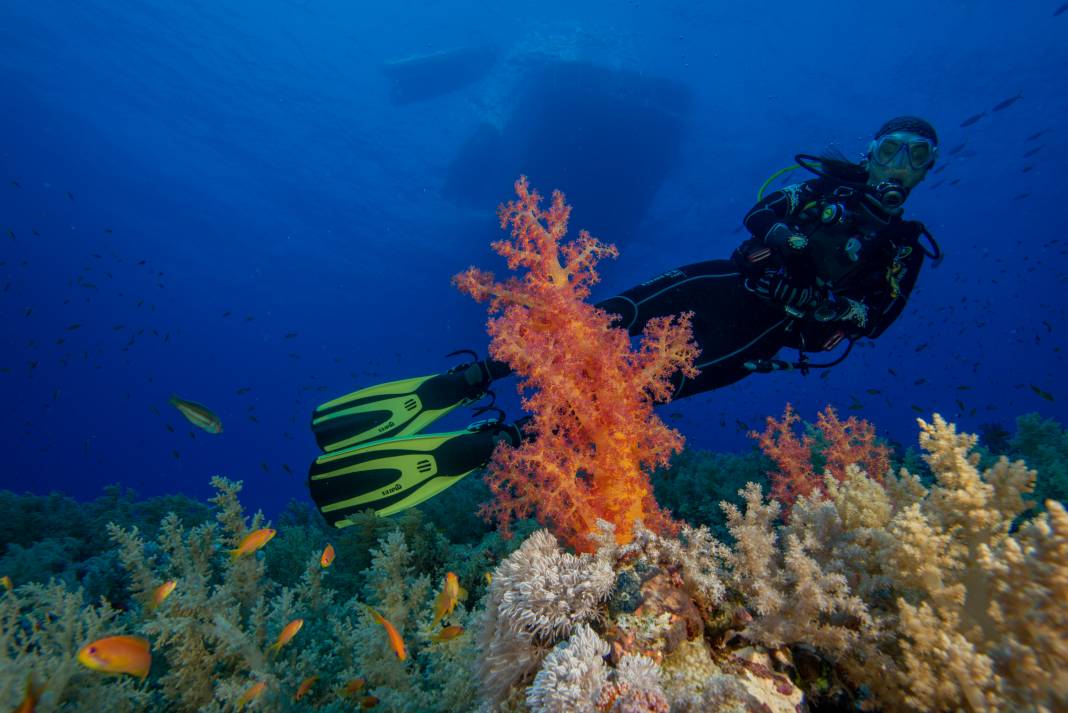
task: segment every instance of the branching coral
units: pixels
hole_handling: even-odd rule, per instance
[[[941,550],[941,571],[901,581],[904,596],[899,600],[904,665],[900,680],[910,705],[927,708],[966,704],[975,711],[1029,705],[1053,711],[1068,704],[1068,620],[1063,604],[1068,598],[1068,518],[1061,503],[1047,501],[1047,512],[1012,533],[1014,520],[1030,505],[1023,497],[1034,488],[1035,472],[1004,458],[981,474],[977,468],[976,437],[959,433],[936,414],[931,424],[921,421],[921,444],[937,481],[926,498],[906,512],[911,536],[891,551],[902,571],[923,570],[923,561],[909,561],[916,544],[929,540]],[[940,634],[932,641],[932,624]]]
[[[44,693],[36,708],[39,713],[47,713],[64,708],[71,710],[115,711],[119,713],[130,713],[146,709],[150,700],[150,694],[132,680],[109,681],[83,668],[75,659],[75,654],[83,644],[103,636],[126,633],[118,611],[105,604],[94,606],[85,600],[81,590],[71,591],[59,583],[47,585],[29,584],[0,595],[0,703],[4,710],[15,710],[21,700],[28,678],[44,685]]]
[[[744,506],[725,506],[734,545],[727,548],[701,527],[670,536],[635,525],[630,542],[618,543],[611,523],[599,522],[596,554],[567,554],[547,530],[535,533],[497,567],[479,613],[459,605],[446,622],[469,630],[451,641],[433,642],[433,574],[416,551],[420,542],[445,552],[422,527],[366,531],[378,540],[363,553],[359,598],[324,585],[336,572],[318,566],[320,545],[310,531],[292,541],[284,585],[270,578],[259,555],[232,561],[223,553],[263,518],[246,516],[237,500],[240,484],[217,479],[214,524],[169,515],[151,526],[118,525],[107,529],[117,548],[107,556],[127,573],[122,609],[91,600],[67,583],[21,584],[0,594],[0,705],[16,708],[29,679],[46,685],[36,710],[172,710],[229,711],[257,681],[267,686],[250,708],[291,713],[309,708],[330,712],[354,709],[361,701],[339,695],[346,683],[360,677],[382,711],[469,711],[478,692],[485,710],[585,710],[598,713],[663,713],[671,711],[796,710],[803,694],[813,706],[819,690],[845,692],[837,704],[889,710],[1026,710],[1044,713],[1068,709],[1068,514],[1055,500],[1039,516],[1023,522],[1036,476],[1022,461],[979,459],[974,439],[937,417],[920,425],[929,485],[905,470],[876,481],[850,463],[841,478],[826,473],[822,491],[797,498],[787,524],[778,524],[779,505],[753,484],[741,490]],[[146,681],[104,677],[77,664],[73,652],[92,639],[115,634],[145,635],[152,643],[153,667]],[[496,541],[483,550],[456,549],[452,556],[472,556],[464,566],[449,565],[469,587],[504,551]],[[403,663],[390,651],[382,628],[367,615],[368,603],[386,616],[403,636],[410,655]],[[278,632],[298,617],[306,624],[278,653],[267,653]],[[160,582],[179,582],[170,597],[155,607],[151,594]],[[299,684],[310,675],[321,677],[301,703],[291,699]]]
[[[747,504],[744,513],[732,504],[724,503],[730,529],[737,542],[729,562],[731,585],[744,595],[748,606],[754,610],[756,617],[746,630],[746,635],[769,646],[805,642],[829,652],[842,653],[858,640],[860,631],[872,625],[863,602],[850,592],[846,577],[834,571],[825,571],[812,556],[812,551],[818,548],[818,531],[787,532],[784,545],[780,547],[773,523],[778,514],[778,502],[764,503],[760,487],[751,483],[741,492]]]
[[[771,496],[789,510],[798,497],[825,491],[823,475],[827,472],[839,481],[845,478],[847,465],[855,465],[864,470],[871,478],[881,481],[890,467],[889,447],[876,442],[874,427],[869,423],[852,416],[843,422],[832,407],[828,406],[818,414],[814,430],[798,438],[794,426],[801,420],[788,403],[781,421],[768,416],[765,429],[762,433],[750,432],[751,437],[758,439],[761,450],[774,461],[778,469],[770,474]]]
[[[627,330],[612,326],[613,316],[585,302],[590,288],[599,279],[595,267],[600,258],[617,255],[616,249],[596,240],[583,230],[573,242],[563,243],[570,212],[562,194],[556,191],[548,211],[540,207],[541,196],[522,178],[515,184],[518,199],[500,207],[501,228],[511,227],[511,240],[496,241],[492,247],[507,260],[509,269],[526,271],[499,284],[491,274],[472,267],[453,279],[460,290],[481,301],[490,298],[490,313],[502,313],[489,321],[490,355],[509,364],[519,378],[524,408],[533,415],[525,430],[531,437],[518,448],[499,447],[490,466],[489,483],[495,497],[483,512],[507,528],[512,521],[533,515],[578,550],[590,550],[588,537],[599,518],[614,523],[621,541],[628,539],[636,519],[657,530],[671,531],[674,524],[653,498],[647,472],[666,463],[682,446],[682,437],[653,414],[653,402],[669,400],[672,389],[669,379],[677,371],[694,377],[693,361],[697,354],[689,326],[690,315],[649,320],[639,350],[632,351]]]
[[[770,644],[792,639],[812,644],[834,657],[854,682],[867,684],[883,705],[922,710],[1060,710],[1068,703],[1068,617],[1062,604],[1068,597],[1068,518],[1061,503],[1047,501],[1048,512],[1014,530],[1014,523],[1029,504],[1025,497],[1033,488],[1035,473],[1004,458],[980,473],[975,437],[962,434],[936,414],[931,423],[920,422],[920,442],[936,482],[927,491],[910,472],[887,478],[885,487],[852,468],[841,482],[827,476],[828,500],[819,494],[798,500],[784,534],[786,547],[774,545],[773,505],[765,505],[757,492],[747,494],[747,513],[731,513],[731,525],[739,541],[730,582],[746,593],[756,615],[745,636]],[[830,601],[843,605],[829,609],[814,604]]]
[[[428,575],[414,572],[416,558],[400,530],[386,531],[370,553],[370,567],[362,572],[366,602],[355,597],[339,603],[335,590],[323,585],[330,573],[318,564],[319,543],[306,542],[303,561],[290,560],[303,574],[287,574],[288,587],[266,578],[263,557],[253,555],[232,560],[224,554],[250,529],[264,525],[262,515],[246,517],[237,498],[242,484],[216,477],[216,522],[187,527],[175,513],[149,528],[159,535],[147,542],[138,528],[113,525],[107,529],[117,548],[115,557],[126,571],[131,607],[123,613],[105,604],[87,605],[81,591],[69,591],[62,585],[23,585],[0,597],[0,704],[16,707],[29,675],[46,686],[37,711],[70,710],[130,711],[155,709],[217,713],[234,710],[241,696],[261,682],[266,687],[250,706],[282,713],[307,709],[310,704],[323,711],[349,710],[361,701],[339,697],[346,682],[359,677],[367,681],[361,695],[374,694],[378,710],[423,713],[468,710],[476,692],[469,670],[474,650],[470,633],[442,643],[431,642],[432,593]],[[131,632],[149,638],[154,661],[146,683],[104,677],[77,664],[73,654],[80,646],[99,636]],[[380,627],[369,620],[366,603],[374,604],[403,634],[412,657],[402,663],[390,652]],[[305,623],[296,636],[277,651],[268,650],[280,631],[297,618]],[[157,607],[151,593],[168,578],[178,582],[170,596]],[[312,675],[320,678],[300,703],[292,701],[299,684]],[[451,623],[470,627],[470,616],[461,604],[451,616]]]

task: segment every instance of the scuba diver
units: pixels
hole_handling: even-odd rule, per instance
[[[693,311],[692,331],[700,352],[696,365],[700,374],[691,380],[676,372],[672,400],[726,386],[754,373],[832,367],[845,359],[857,339],[879,337],[902,312],[926,257],[939,262],[942,252],[921,222],[903,219],[903,206],[911,190],[923,180],[938,158],[938,139],[933,126],[921,118],[901,115],[880,126],[859,164],[838,153],[821,156],[798,154],[796,164],[770,177],[743,222],[750,235],[729,258],[681,266],[595,305],[618,318],[616,324],[638,337],[650,318]],[[352,524],[348,515],[370,508],[383,517],[420,504],[486,464],[501,439],[517,447],[523,438],[522,421],[506,424],[492,402],[475,413],[495,410],[500,415],[449,433],[422,434],[423,429],[449,412],[493,395],[489,384],[511,373],[507,364],[470,353],[473,360],[443,373],[392,382],[357,391],[317,407],[311,425],[323,454],[310,466],[310,494],[329,523],[340,528]],[[779,175],[802,166],[816,177],[763,195],[764,188]],[[844,341],[848,344],[837,360],[812,364],[807,353],[832,351]],[[775,358],[784,347],[799,351],[795,362]]]

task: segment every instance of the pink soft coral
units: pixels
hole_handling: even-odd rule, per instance
[[[683,437],[653,414],[653,403],[668,400],[673,390],[669,378],[677,370],[692,378],[697,372],[692,363],[699,352],[692,340],[690,314],[649,320],[639,350],[632,351],[627,330],[611,326],[614,317],[584,301],[599,278],[594,266],[602,258],[619,254],[614,246],[603,244],[582,230],[577,239],[563,244],[571,209],[557,190],[548,211],[540,208],[541,197],[522,176],[514,185],[519,199],[498,208],[502,228],[510,226],[512,238],[495,242],[492,247],[507,260],[509,269],[526,271],[499,284],[492,274],[472,267],[453,279],[459,289],[480,301],[490,299],[489,313],[502,313],[488,322],[491,357],[508,363],[519,378],[523,407],[533,415],[525,430],[534,437],[515,449],[499,446],[490,465],[488,481],[495,499],[483,507],[484,516],[497,520],[505,533],[513,520],[534,515],[576,550],[588,551],[597,518],[613,523],[620,543],[629,540],[635,520],[663,533],[675,529],[672,519],[655,503],[647,472],[666,463],[682,447]]]
[[[814,492],[825,493],[823,474],[828,471],[839,483],[846,477],[846,466],[854,463],[879,483],[890,468],[889,447],[876,442],[874,427],[868,422],[852,416],[843,422],[832,407],[828,406],[818,414],[815,428],[819,436],[818,440],[807,433],[798,438],[793,426],[801,420],[788,403],[781,421],[769,416],[763,433],[750,432],[750,437],[757,438],[762,451],[775,462],[778,469],[770,474],[771,496],[783,504],[787,513],[798,497],[810,495]],[[824,468],[817,473],[813,462],[817,455],[824,461]]]

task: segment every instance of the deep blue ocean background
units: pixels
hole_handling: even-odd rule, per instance
[[[943,160],[908,202],[907,215],[925,221],[947,254],[939,268],[927,264],[905,314],[877,343],[862,344],[830,374],[754,376],[738,384],[660,409],[694,447],[738,451],[754,447],[744,433],[791,402],[809,420],[827,403],[875,422],[879,432],[905,444],[915,443],[915,417],[937,411],[971,431],[1033,411],[1064,421],[1068,392],[1064,348],[1068,237],[1062,224],[1068,155],[1068,12],[1055,16],[1059,2],[850,3],[540,2],[428,2],[11,0],[0,6],[0,429],[4,450],[0,488],[89,498],[116,481],[147,495],[182,492],[204,497],[213,473],[245,481],[244,503],[275,513],[291,498],[306,499],[305,469],[317,452],[307,424],[314,405],[361,386],[448,369],[452,349],[485,350],[485,308],[452,289],[450,277],[470,265],[504,271],[488,243],[499,235],[494,211],[522,172],[544,193],[560,187],[575,206],[572,224],[620,247],[620,259],[602,265],[598,300],[681,264],[730,255],[760,183],[799,153],[833,146],[856,157],[885,118],[906,113],[927,117],[940,132]],[[221,416],[225,431],[216,437],[193,428],[166,402],[172,393],[207,404]],[[511,382],[496,389],[512,416],[519,416]],[[439,425],[450,429],[471,419],[464,412]],[[992,107],[1019,93],[1022,98],[1000,112]]]

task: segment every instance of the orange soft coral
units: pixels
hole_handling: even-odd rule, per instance
[[[547,211],[540,208],[541,197],[522,176],[515,184],[518,199],[498,208],[502,228],[510,226],[512,238],[493,243],[494,250],[507,259],[509,269],[524,271],[500,284],[491,274],[472,267],[453,279],[460,290],[480,300],[490,299],[490,314],[501,313],[488,321],[491,357],[508,363],[519,378],[523,407],[533,415],[525,430],[532,436],[518,448],[499,446],[490,464],[488,479],[495,499],[483,507],[483,514],[497,521],[506,533],[511,521],[533,515],[578,551],[592,550],[588,537],[599,518],[613,523],[620,542],[629,540],[635,519],[660,532],[673,531],[674,523],[654,500],[647,472],[663,464],[682,447],[683,437],[653,414],[653,403],[671,398],[670,376],[678,370],[692,378],[697,372],[692,363],[698,354],[690,328],[690,314],[649,320],[639,350],[632,350],[627,331],[612,326],[614,317],[584,301],[599,278],[594,266],[602,257],[618,255],[614,246],[603,244],[582,230],[577,239],[563,244],[571,209],[557,190]]]
[[[828,473],[840,482],[846,478],[846,465],[855,464],[872,479],[881,483],[890,466],[890,450],[886,445],[876,442],[874,427],[868,422],[852,416],[843,422],[830,405],[817,415],[814,437],[807,433],[798,438],[793,427],[801,419],[787,403],[781,422],[769,416],[763,433],[749,432],[750,437],[756,438],[763,453],[774,461],[779,470],[770,473],[771,496],[784,505],[786,513],[798,497],[810,495],[815,492],[825,493],[824,473]],[[816,460],[824,465],[817,471]]]

